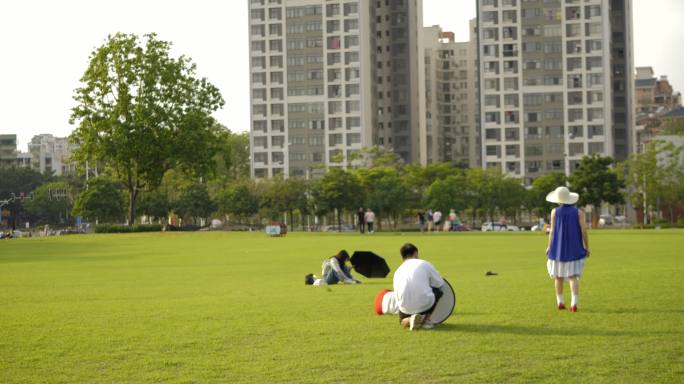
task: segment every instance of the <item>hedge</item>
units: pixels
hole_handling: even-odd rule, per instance
[[[671,224],[666,224],[635,224],[631,227],[634,229],[657,229],[655,228],[665,229],[680,228],[684,228],[684,224]]]
[[[128,226],[124,225],[104,224],[100,224],[95,227],[94,232],[97,233],[124,233],[147,232],[158,232],[162,231],[162,227],[158,224],[144,225],[136,225]]]

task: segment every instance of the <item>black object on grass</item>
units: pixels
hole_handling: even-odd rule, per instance
[[[314,274],[307,274],[305,277],[305,285],[313,285],[314,281],[315,281],[313,275]]]
[[[364,276],[370,278],[384,278],[390,273],[390,269],[384,258],[370,251],[355,251],[352,256],[350,261],[355,271]]]
[[[491,271],[487,271],[485,275],[486,276],[496,276],[499,274]]]

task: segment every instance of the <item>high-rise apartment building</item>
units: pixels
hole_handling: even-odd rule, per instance
[[[478,0],[479,38],[483,167],[501,167],[507,173],[523,178],[528,183],[537,176],[554,171],[570,173],[579,163],[583,156],[597,153],[623,160],[633,149],[633,104],[632,11],[631,0]]]
[[[15,134],[0,134],[0,167],[8,168],[16,165],[17,153],[17,138]]]
[[[50,134],[42,134],[34,136],[28,146],[30,156],[24,155],[22,161],[25,162],[26,158],[30,158],[32,163],[31,168],[43,173],[53,173],[58,176],[75,172],[75,165],[70,159],[71,154],[76,147],[74,144],[70,143],[68,137],[56,137]]]
[[[422,58],[419,47],[422,19],[422,0],[351,1],[347,0],[249,0],[251,103],[251,166],[253,176],[259,178],[279,175],[310,178],[322,174],[327,166],[345,166],[360,161],[360,149],[374,145],[390,147],[407,162],[421,161],[425,122],[421,101],[424,96],[422,77]]]
[[[445,32],[438,26],[427,27],[423,30],[425,61],[426,100],[427,162],[459,162],[472,167],[479,167],[481,163],[479,135],[479,98],[478,93],[476,20],[472,20],[470,24],[471,33],[469,41],[456,42],[453,32]]]

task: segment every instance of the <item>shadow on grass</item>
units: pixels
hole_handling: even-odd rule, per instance
[[[570,328],[562,329],[542,327],[511,325],[481,324],[469,324],[441,324],[433,329],[437,332],[456,332],[469,333],[492,334],[504,334],[534,336],[602,336],[607,337],[626,336],[661,335],[678,335],[682,332],[633,332],[609,330],[603,330],[587,328]]]
[[[392,282],[390,281],[362,281],[362,285],[383,285],[388,286],[388,289],[392,288]]]

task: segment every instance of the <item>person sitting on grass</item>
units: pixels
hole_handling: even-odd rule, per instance
[[[333,285],[341,282],[345,284],[357,284],[361,282],[353,278],[351,271],[346,265],[346,262],[350,260],[350,256],[346,250],[341,250],[338,254],[325,260],[322,265],[322,277],[318,278],[312,274],[305,275],[305,285]]]
[[[399,249],[404,263],[396,270],[393,279],[393,286],[399,311],[400,323],[402,327],[412,330],[433,328],[434,324],[430,321],[430,317],[443,293],[440,288],[444,285],[444,280],[432,264],[424,260],[419,259],[418,249],[415,245],[408,243]]]

